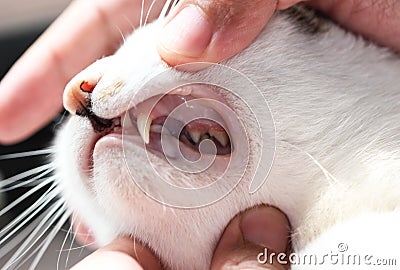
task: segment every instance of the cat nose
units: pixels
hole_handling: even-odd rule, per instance
[[[87,81],[83,81],[78,84],[75,83],[71,86],[67,86],[67,87],[64,93],[64,108],[72,114],[88,118],[93,128],[96,132],[101,133],[105,132],[113,127],[113,121],[110,119],[105,119],[98,116],[93,113],[92,108],[91,98],[91,94],[96,86],[96,83],[91,83]]]
[[[66,88],[64,95],[64,106],[67,111],[74,115],[81,115],[85,116],[90,109],[91,105],[90,96],[94,89],[96,85],[95,83],[90,83],[87,81],[82,81],[79,85],[75,85]]]

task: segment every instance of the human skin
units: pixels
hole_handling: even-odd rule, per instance
[[[60,111],[62,103],[62,92],[66,84],[74,75],[97,59],[113,53],[121,43],[122,37],[128,35],[134,26],[139,26],[139,16],[142,0],[102,0],[94,1],[76,0],[65,11],[13,66],[0,84],[0,143],[11,144],[27,138],[47,123]],[[201,61],[218,62],[239,52],[249,45],[265,25],[276,10],[289,7],[301,1],[298,0],[254,0],[244,5],[242,0],[189,0],[181,1],[177,10],[170,17],[157,46],[161,57],[172,66],[193,61]],[[343,26],[381,44],[400,51],[400,1],[392,0],[309,0],[308,4],[326,13]],[[163,4],[162,1],[157,1],[150,15],[150,19],[156,18]],[[188,21],[184,24],[174,23],[183,17],[176,14],[188,6],[196,6],[182,13]],[[184,36],[176,33],[191,33]],[[226,17],[228,9],[231,13]],[[188,28],[196,30],[188,32]],[[243,30],[238,34],[238,28]],[[147,14],[148,6],[144,10]]]
[[[62,92],[66,84],[74,75],[97,59],[114,52],[121,42],[124,35],[128,35],[139,22],[139,17],[129,13],[140,9],[142,0],[100,0],[96,1],[76,0],[30,48],[15,64],[0,84],[0,143],[14,143],[26,138],[35,132],[51,119],[61,108]],[[252,42],[276,10],[287,8],[299,2],[298,0],[254,0],[243,5],[243,0],[189,0],[180,2],[174,13],[170,15],[158,44],[159,55],[171,66],[193,61],[204,62],[218,62],[240,52]],[[392,49],[400,52],[400,1],[392,0],[311,0],[306,3],[324,12],[344,27]],[[242,214],[232,220],[223,234],[215,252],[212,265],[213,270],[229,268],[232,264],[255,269],[286,269],[281,265],[258,265],[255,260],[260,244],[276,251],[287,244],[288,221],[283,218],[284,214],[275,209],[263,214],[275,216],[268,219],[276,225],[269,228],[259,214],[254,226],[248,228],[252,233],[256,233],[260,240],[253,238],[247,239],[242,224],[242,217],[250,212]],[[119,269],[156,269],[160,267],[157,259],[147,248],[138,246],[144,253],[140,256],[131,252],[136,243],[130,238],[121,238],[94,253],[77,265],[74,269],[99,269],[117,261]],[[150,17],[154,19],[162,7],[162,3],[158,1]],[[279,239],[270,239],[271,235],[280,235]],[[268,241],[261,240],[265,236]],[[226,240],[234,238],[233,242]]]

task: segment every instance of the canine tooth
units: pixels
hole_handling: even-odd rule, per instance
[[[181,87],[173,90],[168,94],[184,95],[184,96],[189,95],[190,95],[192,91],[190,87],[191,86],[184,86],[183,88]]]
[[[208,132],[210,135],[211,136],[215,138],[221,145],[225,147],[228,144],[229,140],[227,133],[224,131],[218,131],[211,129]]]
[[[122,119],[123,120],[122,124],[123,128],[129,128],[133,127],[133,124],[132,119],[130,115],[130,111],[129,113],[128,111]]]
[[[152,120],[150,116],[151,115],[140,113],[137,118],[137,126],[139,133],[146,144],[148,144],[150,139],[150,131]]]
[[[193,141],[197,144],[199,143],[202,133],[198,131],[190,131],[189,133]]]

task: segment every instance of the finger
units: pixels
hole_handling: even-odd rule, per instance
[[[62,92],[66,84],[75,74],[95,60],[113,52],[119,45],[124,35],[132,31],[134,26],[138,26],[140,20],[141,0],[102,0],[96,1],[76,0],[67,9],[19,60],[0,83],[0,143],[12,143],[27,137],[46,123],[60,110],[62,102]],[[157,1],[152,10],[150,18],[155,17],[160,11],[163,1]],[[146,5],[145,9],[145,15],[152,1],[145,1]]]
[[[311,0],[309,2],[311,6],[324,12],[330,16],[340,24],[346,28],[362,35],[382,45],[390,47],[400,52],[400,1],[376,0]]]
[[[186,0],[180,2],[173,12],[169,15],[164,26],[158,45],[158,50],[162,58],[168,63],[173,66],[184,63],[195,62],[218,62],[231,56],[241,51],[250,44],[263,28],[277,7],[277,0],[255,0],[251,1],[233,0]]]
[[[162,269],[159,260],[153,255],[151,251],[139,243],[127,237],[123,237],[115,240],[108,245],[94,252],[73,267],[72,270],[83,270],[94,269],[99,270],[104,269],[127,270],[149,269],[154,270]]]
[[[271,257],[271,259],[265,263],[259,261],[259,254],[265,252],[266,248],[271,252],[268,253],[285,254],[289,249],[289,223],[285,215],[274,207],[257,207],[239,215],[234,218],[227,227],[220,240],[213,257],[211,270],[234,269],[268,269],[281,270],[290,268],[288,264],[278,260],[278,256]]]

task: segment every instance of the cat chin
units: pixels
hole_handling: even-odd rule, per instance
[[[77,118],[71,118],[65,127],[59,134],[56,142],[58,153],[56,161],[60,177],[59,183],[70,210],[77,214],[94,235],[97,244],[101,246],[108,243],[119,235],[130,235],[149,246],[161,258],[164,263],[174,269],[200,269],[209,264],[211,260],[213,251],[221,234],[229,220],[241,211],[267,201],[262,192],[252,196],[248,192],[248,181],[244,181],[228,196],[212,205],[205,207],[191,210],[167,207],[146,196],[132,180],[132,176],[126,166],[124,154],[116,139],[104,139],[95,149],[94,167],[92,174],[94,179],[85,179],[78,173],[80,161],[76,154],[84,148],[90,134],[88,121]],[[143,169],[142,163],[147,161],[147,155],[135,155],[130,157],[138,164],[134,172],[136,177],[142,177],[143,181],[151,183],[152,179],[145,179],[149,172]],[[141,145],[133,144],[128,144],[126,151],[140,153]],[[157,157],[153,162],[159,162],[154,165],[165,167],[166,161]],[[170,248],[172,243],[179,248]],[[168,168],[164,173],[168,175]],[[170,168],[172,174],[174,169]]]

